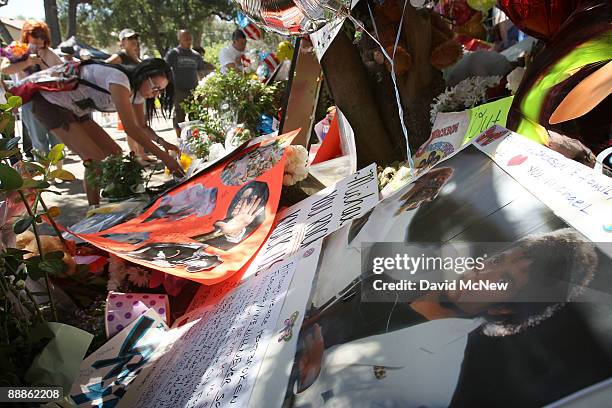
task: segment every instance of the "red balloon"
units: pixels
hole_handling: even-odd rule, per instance
[[[519,29],[529,35],[542,40],[548,40],[554,35],[563,23],[580,4],[582,0],[498,0],[498,6]]]

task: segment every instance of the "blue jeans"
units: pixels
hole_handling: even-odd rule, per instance
[[[27,103],[21,107],[22,120],[28,131],[32,143],[32,147],[45,154],[49,152],[51,148],[59,143],[57,139],[49,132],[42,125],[35,117],[32,111],[33,103]]]

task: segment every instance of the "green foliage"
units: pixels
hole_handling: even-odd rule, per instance
[[[219,19],[229,20],[233,17],[235,10],[235,4],[230,0],[92,0],[90,4],[81,4],[77,16],[78,37],[83,39],[93,45],[103,48],[118,44],[117,34],[124,28],[129,27],[140,33],[143,49],[148,49],[149,56],[156,52],[163,57],[167,50],[177,44],[177,31],[181,28],[187,28],[192,32],[195,45],[199,45],[203,35],[212,24]],[[65,19],[67,8],[60,6],[60,18]]]
[[[191,120],[200,120],[205,123],[206,131],[210,134],[219,134],[226,125],[244,123],[247,129],[254,133],[256,129],[262,114],[266,114],[274,116],[280,108],[278,93],[280,88],[277,84],[266,85],[259,81],[230,70],[227,74],[223,75],[218,72],[210,77],[193,91],[191,95],[182,105]]]
[[[219,56],[222,49],[228,44],[227,41],[220,41],[222,42],[212,43],[205,47],[205,60],[211,63],[217,67],[221,66],[220,65],[220,61]]]
[[[23,180],[19,173],[11,167],[4,163],[0,163],[0,191],[10,191],[18,189],[23,185]]]
[[[12,232],[18,234],[32,228],[39,254],[31,254],[27,251],[4,247],[7,243],[0,240],[0,368],[0,385],[5,386],[29,385],[25,379],[26,373],[35,357],[41,352],[53,335],[46,323],[51,319],[59,321],[51,292],[51,278],[61,277],[68,266],[63,262],[64,252],[58,251],[46,253],[42,246],[37,224],[48,219],[62,241],[61,233],[52,219],[60,210],[56,207],[47,208],[40,194],[50,186],[48,181],[54,178],[75,179],[69,171],[53,168],[64,156],[64,145],[56,145],[49,154],[35,153],[39,163],[19,161],[14,169],[10,163],[10,159],[21,159],[17,144],[18,138],[1,138],[0,144],[0,206],[3,219],[0,222],[5,238]],[[21,98],[9,97],[7,103],[0,106],[3,117],[0,127],[0,133],[11,121],[13,108],[21,104]],[[32,293],[25,283],[28,278],[35,280],[43,280],[46,284],[46,292]],[[35,298],[42,295],[46,297],[46,302]]]
[[[88,174],[91,178],[88,180],[95,185],[102,186],[102,196],[109,198],[111,200],[124,200],[130,197],[137,195],[144,182],[144,168],[136,159],[134,155],[114,155],[108,157],[97,165],[89,164]]]
[[[15,119],[13,113],[14,110],[18,108],[22,105],[22,100],[20,97],[11,95],[10,93],[5,93],[5,95],[7,102],[3,104],[0,104],[0,131],[4,137],[12,137],[14,133],[14,129]]]
[[[191,136],[187,142],[187,151],[199,158],[205,159],[209,155],[211,146],[215,143],[224,143],[224,137],[221,131],[217,131],[214,118],[209,118],[208,113],[206,121],[203,126],[197,125],[191,129]]]

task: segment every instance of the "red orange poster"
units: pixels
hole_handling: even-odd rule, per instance
[[[269,233],[276,213],[281,191],[284,166],[284,149],[298,132],[296,131],[275,138],[267,139],[236,154],[191,179],[161,197],[141,215],[131,220],[95,234],[77,234],[80,238],[132,262],[204,284],[213,284],[222,281],[242,268],[258,250]]]

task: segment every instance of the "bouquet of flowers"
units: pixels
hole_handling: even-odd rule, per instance
[[[209,156],[210,150],[213,144],[225,142],[223,136],[214,132],[210,132],[207,126],[202,121],[192,121],[185,124],[181,130],[180,145],[181,151],[192,155],[201,159],[205,159]]]
[[[229,151],[234,149],[238,147],[243,143],[248,140],[252,139],[250,131],[246,128],[244,124],[239,124],[230,128],[227,132],[225,140],[225,149]]]
[[[11,63],[21,62],[25,60],[32,54],[36,52],[34,45],[20,42],[14,41],[6,47],[0,48],[0,56],[7,58]]]
[[[434,123],[438,112],[451,112],[460,111],[471,108],[484,102],[487,97],[487,91],[491,88],[499,86],[501,80],[501,76],[489,76],[487,77],[470,77],[460,82],[455,86],[447,89],[435,98],[431,106],[430,117],[431,123]]]

